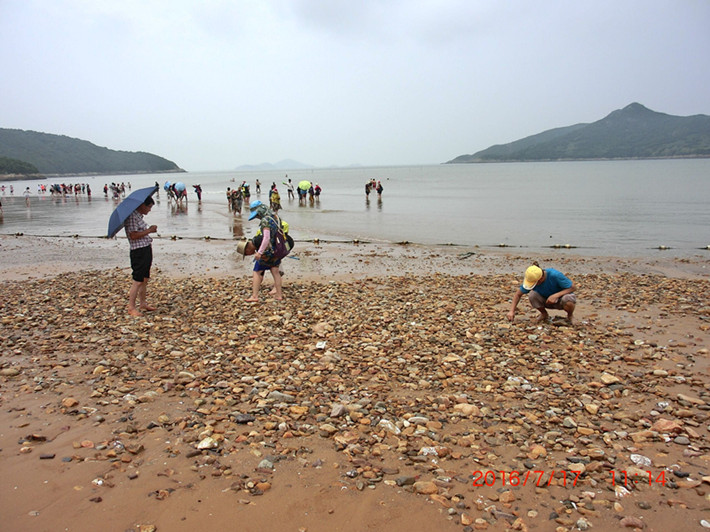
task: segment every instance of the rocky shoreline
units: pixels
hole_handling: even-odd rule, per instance
[[[578,323],[571,327],[557,314],[551,323],[536,324],[524,301],[514,324],[504,320],[512,293],[529,258],[404,246],[301,247],[286,267],[284,302],[243,303],[249,291],[249,264],[235,258],[230,246],[193,248],[190,260],[180,262],[166,242],[156,245],[156,272],[149,288],[158,311],[135,320],[124,313],[128,280],[125,242],[63,242],[2,238],[0,250],[13,260],[3,263],[0,365],[0,505],[8,530],[103,529],[116,530],[183,530],[233,528],[244,530],[556,530],[673,529],[679,521],[701,529],[710,509],[708,336],[709,322],[707,260],[597,260],[569,255],[542,257],[570,275],[579,287]],[[35,251],[32,262],[49,264],[19,275],[27,248]],[[73,270],[63,269],[60,251],[76,262]]]

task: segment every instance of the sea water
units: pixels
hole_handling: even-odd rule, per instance
[[[681,160],[595,161],[584,162],[514,163],[381,167],[327,168],[287,171],[186,173],[100,176],[5,182],[0,223],[0,234],[100,237],[105,235],[109,217],[118,202],[103,194],[103,186],[112,182],[130,184],[129,192],[158,182],[161,186],[156,205],[146,219],[149,224],[157,224],[159,237],[235,239],[253,235],[259,222],[248,220],[248,208],[235,218],[227,207],[226,190],[248,181],[254,198],[268,203],[268,189],[276,183],[283,207],[279,215],[290,223],[292,236],[297,240],[403,242],[488,247],[507,247],[535,251],[572,248],[578,253],[611,256],[670,255],[678,257],[710,253],[710,159]],[[61,196],[37,193],[37,184],[88,182],[93,192],[90,199],[85,194]],[[289,177],[295,186],[304,179],[323,188],[318,201],[289,200],[284,183]],[[186,205],[169,203],[162,185],[167,181],[185,183],[189,196]],[[364,184],[371,179],[381,181],[384,190],[380,198],[375,191],[366,197]],[[203,191],[202,201],[198,203],[193,184],[201,184]],[[28,207],[23,192],[29,185],[31,194]],[[256,194],[255,180],[261,181],[261,194]]]

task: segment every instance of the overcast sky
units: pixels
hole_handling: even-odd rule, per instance
[[[710,0],[169,0],[0,0],[0,126],[66,135],[114,149],[151,152],[166,157],[188,171],[232,169],[243,164],[273,163],[289,158],[317,166],[434,164],[556,127],[594,121],[633,102],[673,115],[710,114]]]

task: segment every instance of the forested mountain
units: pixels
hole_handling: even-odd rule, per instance
[[[15,159],[0,156],[0,175],[7,174],[13,174],[28,175],[39,174],[39,170],[34,165]]]
[[[638,103],[632,103],[624,108],[613,112],[601,120],[588,124],[580,124],[554,129],[503,145],[496,145],[470,155],[461,155],[447,163],[456,163],[507,161],[530,161],[659,158],[694,157],[710,157],[710,115],[698,115],[683,117],[652,111]]]
[[[0,128],[0,158],[8,158],[35,167],[41,174],[71,174],[94,173],[100,174],[158,172],[165,171],[182,171],[179,167],[173,162],[153,154],[142,152],[117,151],[95,145],[90,142],[65,136],[31,131]],[[0,167],[0,173],[22,173],[20,172],[4,172]]]

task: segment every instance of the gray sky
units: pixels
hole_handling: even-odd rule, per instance
[[[556,127],[594,121],[635,101],[660,112],[677,115],[710,114],[710,1],[706,0],[227,0],[0,0],[0,70],[2,74],[0,126],[68,135],[114,149],[151,152],[166,157],[189,171],[232,169],[240,165],[293,159],[318,166],[434,164]]]

